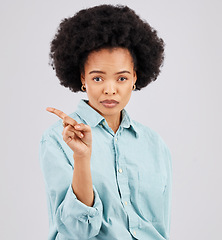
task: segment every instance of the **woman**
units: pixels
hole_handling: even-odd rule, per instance
[[[102,5],[82,10],[73,16],[62,21],[57,33],[51,43],[51,64],[55,70],[61,84],[74,92],[83,91],[87,92],[88,100],[82,98],[76,111],[68,115],[57,109],[51,108],[45,109],[61,118],[43,133],[40,145],[40,160],[46,186],[49,218],[49,239],[65,240],[72,239],[110,239],[126,240],[130,239],[151,240],[169,239],[171,202],[171,161],[170,152],[160,136],[156,132],[136,121],[132,120],[124,108],[129,101],[132,91],[141,89],[157,78],[163,61],[164,44],[162,39],[158,37],[156,31],[147,23],[141,20],[135,12],[126,6]]]

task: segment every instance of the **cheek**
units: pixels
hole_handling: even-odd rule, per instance
[[[87,87],[88,93],[88,94],[92,95],[96,95],[97,91],[97,89],[95,88],[96,87],[90,84],[89,84],[85,87]]]
[[[128,102],[131,96],[131,87],[129,87],[122,89],[122,91],[120,93],[120,94],[122,98],[122,100],[124,104]]]
[[[131,85],[130,84],[128,85],[123,89],[122,88],[122,92],[125,94],[123,95],[131,95],[132,89]]]
[[[97,100],[100,96],[101,95],[101,91],[98,86],[94,87],[96,86],[92,86],[88,85],[87,90],[87,94],[89,99],[91,99],[91,101]]]

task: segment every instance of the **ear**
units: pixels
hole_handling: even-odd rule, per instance
[[[137,74],[135,70],[134,71],[133,75],[133,79],[134,85],[136,83],[137,79]]]
[[[81,81],[84,86],[85,84],[85,78],[83,73],[81,73]]]

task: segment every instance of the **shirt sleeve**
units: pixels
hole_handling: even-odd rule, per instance
[[[95,187],[93,184],[94,198],[94,203],[92,207],[90,207],[79,201],[74,193],[71,185],[73,172],[73,167],[70,163],[66,155],[58,141],[49,136],[48,136],[41,139],[39,149],[39,157],[46,188],[48,209],[49,221],[49,235],[54,236],[58,233],[68,239],[89,239],[99,234],[102,222],[102,216],[103,208],[101,200]]]
[[[164,220],[166,232],[166,240],[169,240],[170,238],[170,233],[171,215],[171,210],[172,192],[172,161],[170,152],[168,148],[167,147],[165,148],[166,160],[167,178],[167,182],[164,193]]]

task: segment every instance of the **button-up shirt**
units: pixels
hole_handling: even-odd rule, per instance
[[[125,108],[121,111],[122,117],[121,123],[116,133],[109,127],[105,118],[101,115],[88,104],[88,100],[81,99],[76,111],[68,115],[79,123],[83,123],[91,126],[92,136],[92,153],[90,162],[94,195],[94,202],[92,207],[86,205],[79,200],[74,193],[71,185],[72,181],[74,164],[73,152],[68,146],[63,139],[62,133],[63,127],[61,118],[46,130],[45,130],[40,141],[39,150],[39,159],[45,182],[47,198],[49,221],[49,240],[80,240],[89,239],[94,240],[98,239],[105,240],[130,240],[134,239],[145,240],[169,240],[171,207],[172,175],[171,155],[168,148],[161,137],[154,131],[148,127],[136,121],[131,119]]]

